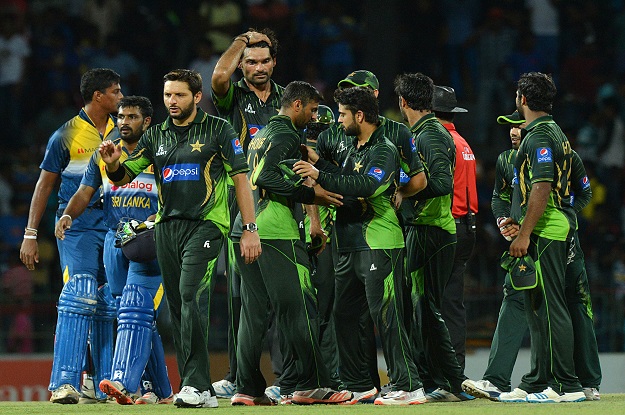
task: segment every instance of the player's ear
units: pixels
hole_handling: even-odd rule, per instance
[[[202,97],[202,91],[199,91],[195,94],[194,99],[195,104],[197,104],[201,101]]]

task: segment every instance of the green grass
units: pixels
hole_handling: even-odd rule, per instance
[[[115,415],[122,414],[147,414],[151,415],[202,411],[217,412],[229,415],[267,413],[273,414],[277,412],[284,415],[297,414],[311,415],[360,414],[364,415],[393,413],[394,414],[443,415],[451,414],[466,415],[569,415],[587,414],[600,415],[625,415],[625,394],[603,394],[600,401],[555,404],[497,403],[482,399],[477,399],[471,402],[426,404],[408,407],[384,407],[371,405],[337,406],[328,405],[300,406],[295,405],[271,407],[232,407],[227,400],[219,400],[220,407],[215,409],[179,409],[169,405],[121,406],[112,403],[93,405],[61,405],[44,402],[0,402],[0,415],[22,415],[39,414],[50,415],[81,414]]]

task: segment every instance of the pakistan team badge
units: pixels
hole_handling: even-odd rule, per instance
[[[201,152],[201,148],[206,144],[203,144],[199,143],[199,139],[198,141],[197,139],[195,143],[190,143],[190,145],[192,148],[191,152],[196,151]]]

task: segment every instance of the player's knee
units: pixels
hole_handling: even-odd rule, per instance
[[[64,285],[59,300],[58,307],[58,311],[84,315],[94,315],[98,301],[97,296],[97,282],[95,276],[88,274],[76,274]]]

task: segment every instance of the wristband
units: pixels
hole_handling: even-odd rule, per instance
[[[25,232],[31,232],[35,235],[39,234],[38,233],[38,229],[27,227],[25,228]]]
[[[24,235],[23,237],[24,239],[37,240],[37,235]]]
[[[109,171],[107,167],[106,169],[105,167],[107,178],[113,182],[118,182],[122,180],[123,180],[126,175],[126,171],[121,164],[117,167],[119,168],[113,172]]]
[[[67,217],[71,220],[69,221],[73,221],[72,217],[68,214],[64,214],[58,219],[60,220],[64,218],[65,217]]]
[[[247,41],[240,37],[238,37],[233,40],[235,41],[240,41],[244,42],[246,46],[249,45],[249,40],[248,38],[245,39],[248,39]]]

